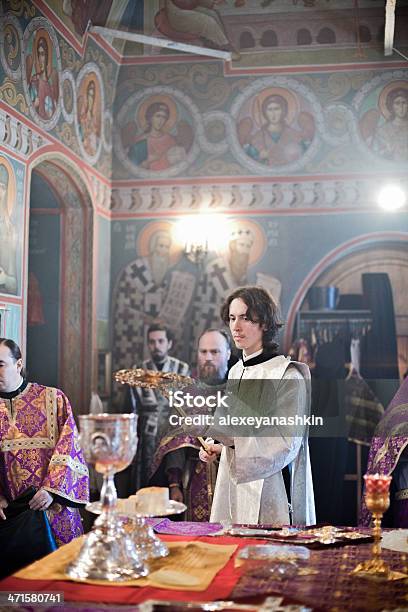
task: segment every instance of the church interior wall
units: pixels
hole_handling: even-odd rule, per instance
[[[380,233],[407,232],[406,212],[390,215],[379,209],[375,197],[381,185],[395,179],[406,189],[407,152],[397,148],[397,139],[382,140],[393,119],[387,110],[394,92],[401,87],[405,92],[408,74],[405,67],[336,68],[304,71],[265,69],[261,75],[240,70],[239,65],[225,74],[221,63],[211,60],[161,63],[151,58],[138,65],[120,67],[114,116],[118,128],[113,138],[112,245],[112,282],[116,289],[111,298],[113,367],[131,367],[135,354],[147,356],[143,339],[149,320],[164,319],[173,273],[184,273],[183,317],[178,328],[176,319],[169,319],[179,339],[178,357],[194,362],[194,346],[202,327],[219,324],[218,310],[223,297],[234,287],[250,282],[268,283],[271,290],[279,284],[280,304],[284,321],[291,318],[280,342],[285,351],[290,347],[294,331],[293,310],[300,291],[304,291],[299,309],[307,291],[305,280],[332,252]],[[174,244],[172,229],[182,217],[204,211],[229,217],[232,229],[222,252],[210,252],[203,266],[191,266],[183,253],[183,244]],[[269,141],[261,107],[270,95],[285,99],[286,124],[291,131],[285,144]],[[148,158],[148,148],[155,145],[148,117],[148,107],[161,104],[164,111],[161,132],[155,139],[163,146],[161,164]],[[161,270],[153,271],[159,260],[146,244],[154,232],[169,234],[169,248]],[[247,258],[238,270],[232,270],[230,263],[237,231],[247,240]],[[141,277],[132,283],[136,265]],[[143,311],[147,316],[142,322],[136,313]],[[137,291],[138,303],[130,297]]]
[[[121,57],[99,38],[78,31],[79,24],[49,3],[37,2],[22,7],[3,2],[4,49],[0,59],[0,159],[16,179],[12,224],[19,231],[16,251],[17,289],[0,293],[1,333],[26,344],[29,218],[31,174],[43,158],[56,158],[69,169],[77,166],[84,195],[89,198],[92,231],[91,276],[92,297],[87,317],[79,325],[92,329],[91,382],[107,399],[110,368],[127,367],[143,358],[145,324],[162,314],[164,306],[179,338],[178,357],[193,361],[195,340],[203,326],[218,324],[218,305],[229,289],[247,282],[262,282],[278,292],[284,320],[288,315],[306,277],[331,251],[356,238],[380,232],[407,232],[407,212],[390,215],[379,211],[375,199],[378,186],[394,178],[406,189],[407,131],[397,129],[391,103],[396,91],[408,92],[408,69],[403,61],[372,63],[354,60],[356,66],[284,67],[277,69],[248,64],[249,58],[226,67],[219,61],[176,56],[134,57],[121,64]],[[232,230],[222,251],[211,251],[200,267],[183,255],[184,243],[176,244],[171,230],[182,218],[204,211],[230,218]],[[147,157],[152,141],[149,113],[153,105],[165,111],[155,160]],[[284,115],[285,134],[275,141],[267,135],[267,100],[276,103],[273,111]],[[36,78],[40,45],[47,46],[49,68],[46,89],[40,92]],[[155,258],[155,237],[171,235],[164,257]],[[231,13],[226,17],[229,28],[243,28],[242,20]],[[230,266],[239,238],[243,241],[238,265]],[[248,23],[259,42],[259,15]],[[136,263],[142,276],[137,282],[130,267]],[[137,300],[129,308],[127,292],[138,294]]]
[[[106,326],[105,292],[109,292],[110,264],[106,266],[105,249],[109,255],[110,233],[103,230],[99,241],[99,231],[110,203],[111,155],[111,125],[110,114],[117,64],[101,45],[83,35],[79,36],[59,21],[46,3],[5,3],[1,3],[0,125],[0,153],[2,165],[8,170],[13,191],[9,190],[12,227],[17,237],[12,257],[17,279],[17,286],[0,288],[1,334],[15,339],[25,349],[27,338],[29,243],[28,223],[34,218],[30,209],[31,199],[43,200],[37,205],[46,210],[52,199],[51,194],[31,192],[31,177],[41,174],[51,184],[64,212],[65,223],[61,241],[59,268],[66,273],[60,279],[66,302],[60,304],[59,339],[54,342],[59,345],[58,381],[72,399],[77,411],[87,411],[91,387],[96,388],[99,312]],[[53,237],[43,226],[41,232],[49,254],[58,259],[58,250]],[[37,341],[41,334],[38,328],[34,350],[45,350]],[[83,359],[77,359],[78,344],[82,344]],[[104,267],[99,267],[101,247],[103,251]],[[43,69],[47,77],[45,81],[40,80]]]

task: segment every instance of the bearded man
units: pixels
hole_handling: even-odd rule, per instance
[[[153,461],[151,482],[169,487],[171,500],[185,503],[187,507],[185,519],[191,521],[208,521],[210,516],[212,500],[216,477],[217,463],[204,463],[199,461],[199,451],[201,446],[197,438],[183,434],[174,436],[163,436]],[[229,336],[223,331],[215,329],[208,329],[201,335],[198,345],[197,364],[198,368],[197,375],[199,385],[198,392],[202,388],[203,394],[208,392],[213,394],[215,390],[222,390],[225,386],[229,359],[231,354]]]

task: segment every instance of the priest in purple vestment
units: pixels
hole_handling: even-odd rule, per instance
[[[46,512],[57,545],[65,544],[83,532],[79,511],[79,507],[87,503],[89,491],[88,469],[79,444],[78,433],[69,401],[61,390],[26,381],[22,375],[23,365],[20,347],[12,340],[0,337],[0,520],[7,520],[4,510],[15,499],[32,486],[37,490],[28,505],[33,510]]]
[[[164,436],[155,454],[151,473],[153,474],[151,482],[170,487],[170,498],[175,501],[183,502],[187,505],[186,520],[195,521],[209,521],[216,476],[216,465],[202,463],[199,459],[199,451],[201,446],[197,438],[185,434],[174,436]],[[225,385],[229,359],[231,354],[229,338],[225,332],[214,329],[208,329],[199,337],[197,360],[198,379],[202,385],[201,389],[204,394],[209,390],[213,394],[215,388],[222,389]]]
[[[388,407],[376,429],[371,445],[368,460],[367,473],[392,475],[393,479],[391,490],[392,527],[408,528],[408,378],[405,379]],[[360,524],[368,526],[371,522],[371,514],[368,510],[363,499],[360,518]]]

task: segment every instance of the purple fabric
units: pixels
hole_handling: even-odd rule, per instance
[[[185,435],[180,435],[173,437],[167,437],[163,438],[154,456],[151,474],[154,477],[166,455],[181,448],[194,449],[189,452],[196,455],[190,456],[187,460],[190,464],[190,477],[187,487],[183,490],[184,502],[187,505],[186,518],[191,521],[208,521],[210,517],[212,495],[210,495],[211,483],[215,477],[211,477],[211,473],[215,469],[214,465],[201,462],[198,458],[198,452],[201,446],[196,437]],[[182,474],[180,474],[180,480],[182,480]],[[185,469],[187,464],[182,467]]]
[[[378,473],[379,474],[391,475],[397,465],[399,457],[403,450],[408,444],[408,378],[406,378],[388,407],[376,430],[375,435],[371,443],[367,468],[367,473],[372,474]],[[371,524],[371,514],[367,508],[363,497],[360,518],[360,524],[368,526]],[[408,507],[408,500],[401,500],[399,505]],[[402,511],[408,513],[408,508]],[[401,525],[395,524],[395,528]]]
[[[193,522],[178,522],[165,519],[154,526],[154,531],[157,533],[162,534],[196,536],[208,536],[221,530],[223,526],[219,523]]]
[[[408,528],[408,500],[395,500],[393,504],[393,513],[394,525],[400,528]]]
[[[150,474],[152,476],[156,473],[162,461],[166,454],[177,449],[187,447],[194,448],[199,450],[201,447],[196,437],[185,435],[181,435],[169,438],[171,437],[166,437],[162,439],[158,448],[155,454]]]
[[[31,486],[38,489],[42,487],[49,491],[74,502],[88,502],[89,482],[88,470],[79,445],[78,434],[70,403],[62,391],[30,382],[20,394],[11,400],[0,399],[0,495],[11,501]],[[79,510],[54,503],[46,511],[58,545],[69,542],[83,532]]]

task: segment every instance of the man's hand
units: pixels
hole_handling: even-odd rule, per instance
[[[170,499],[174,501],[183,503],[184,502],[184,498],[183,493],[179,485],[176,486],[170,486],[169,491]]]
[[[50,493],[49,493],[44,489],[40,489],[32,498],[29,503],[29,507],[34,510],[40,510],[42,511],[47,509],[53,502],[53,498]]]
[[[4,520],[6,520],[6,516],[3,509],[5,509],[8,505],[8,503],[6,499],[2,496],[0,496],[0,518]]]
[[[221,453],[223,445],[221,444],[210,443],[206,443],[206,449],[201,448],[199,452],[199,456],[200,460],[206,463],[212,463],[218,456]]]

